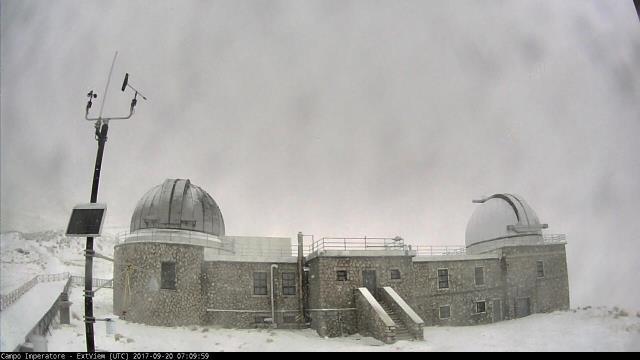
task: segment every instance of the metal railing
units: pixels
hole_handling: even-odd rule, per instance
[[[0,295],[0,311],[5,309],[19,299],[37,284],[46,282],[61,281],[67,279],[69,280],[65,287],[65,293],[71,284],[80,285],[84,284],[85,277],[72,275],[68,272],[52,274],[43,274],[35,276],[30,280],[25,283],[18,288],[5,295]],[[104,287],[111,288],[113,287],[113,280],[109,279],[93,278],[93,283],[96,287],[100,288]]]
[[[16,289],[5,295],[0,295],[0,312],[6,308],[15,302],[28,291],[35,286],[38,282],[37,276],[36,276]]]
[[[466,248],[463,246],[435,246],[415,245],[411,245],[411,249],[415,251],[417,256],[437,256],[460,255],[464,255],[466,252]]]
[[[125,231],[116,233],[115,236],[117,243],[121,243],[127,240],[145,240],[159,238],[167,238],[172,239],[173,237],[182,239],[205,240],[210,240],[218,242],[224,241],[220,237],[210,234],[204,232],[187,230],[188,229],[172,229],[150,228],[143,229],[139,229],[133,232]]]
[[[71,273],[67,272],[63,272],[65,273],[49,274],[42,274],[37,276],[38,282],[40,283],[44,282],[48,282],[59,281],[69,279]]]
[[[543,234],[543,243],[547,244],[566,243],[566,234]]]
[[[404,244],[404,240],[400,238],[368,238],[370,237],[355,238],[343,237],[339,238],[335,237],[324,237],[311,243],[310,247],[308,251],[312,253],[320,251],[333,250],[339,251],[352,250],[366,251],[385,250],[408,250],[408,247]]]
[[[92,282],[94,287],[101,288],[113,288],[113,279],[92,278]],[[85,276],[80,276],[72,275],[71,278],[73,285],[84,285],[85,280]]]
[[[213,248],[224,251],[232,251],[232,243],[222,237],[218,237],[214,235],[197,231],[191,231],[183,229],[165,229],[147,228],[145,229],[139,229],[133,232],[120,232],[115,235],[117,245],[127,242],[140,242],[144,241],[159,242],[172,242],[185,243]]]
[[[434,256],[457,255],[462,255],[466,253],[466,248],[463,246],[433,246],[406,244],[402,238],[375,238],[365,237],[359,238],[351,237],[324,237],[312,242],[304,247],[303,254],[306,256],[312,253],[328,250],[342,251],[349,250],[365,251],[388,250],[411,251],[420,256]],[[297,246],[292,244],[292,252],[297,253]]]
[[[64,280],[69,278],[69,272],[54,274],[46,274],[34,276],[34,277],[16,289],[8,293],[9,294],[0,295],[0,311],[4,310],[9,306],[14,303],[37,284],[43,282],[47,282]]]

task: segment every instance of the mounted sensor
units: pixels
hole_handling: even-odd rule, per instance
[[[101,231],[106,212],[106,204],[91,203],[89,204],[81,204],[77,205],[73,208],[66,232],[66,236],[73,237],[101,237]]]
[[[131,88],[135,93],[134,98],[136,98],[138,94],[139,95],[145,100],[148,100],[142,93],[131,85],[129,83],[129,74],[127,73],[126,72],[121,89],[124,92],[127,87]]]
[[[128,83],[128,79],[129,75],[130,74],[126,73],[123,83],[122,87],[121,88],[122,92],[124,92]]]

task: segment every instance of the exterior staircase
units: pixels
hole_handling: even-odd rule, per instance
[[[396,325],[396,332],[395,336],[396,340],[414,340],[413,336],[409,332],[408,328],[404,322],[396,312],[388,305],[383,301],[379,301],[380,305],[382,306],[384,310],[394,322]]]

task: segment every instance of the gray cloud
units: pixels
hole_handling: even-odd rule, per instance
[[[603,5],[598,1],[485,2],[355,1],[149,2],[3,1],[1,5],[1,229],[35,230],[63,226],[72,205],[88,200],[95,150],[91,124],[83,120],[84,95],[92,88],[101,94],[114,50],[120,52],[105,114],[120,114],[128,109],[129,97],[115,89],[125,71],[151,101],[140,102],[133,120],[112,123],[104,161],[99,200],[109,203],[109,225],[126,225],[139,196],[166,177],[185,177],[209,191],[221,206],[230,234],[293,235],[299,230],[319,236],[343,235],[400,236],[420,244],[463,244],[466,223],[473,210],[472,198],[501,191],[522,194],[554,231],[567,233],[573,304],[610,304],[640,308],[640,290],[630,286],[640,272],[637,260],[639,226],[634,218],[640,197],[639,123],[640,35],[632,1]]]

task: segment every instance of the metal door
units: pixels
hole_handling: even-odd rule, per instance
[[[376,294],[376,287],[377,289],[376,280],[376,271],[374,270],[365,270],[362,272],[363,282],[363,286],[367,288],[375,297]]]
[[[520,298],[516,300],[516,318],[519,318],[524,317],[530,315],[530,299],[528,298]]]
[[[503,320],[503,312],[502,303],[500,299],[494,299],[492,308],[493,314],[493,322],[498,322]]]

